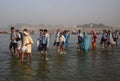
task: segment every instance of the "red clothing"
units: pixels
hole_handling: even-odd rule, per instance
[[[95,41],[96,43],[97,38],[97,35],[93,35],[92,39],[94,43]]]

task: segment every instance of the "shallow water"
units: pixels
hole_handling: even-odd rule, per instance
[[[9,42],[9,35],[5,34],[7,35],[0,35],[0,81],[120,81],[120,51],[120,47],[118,46],[113,49],[110,47],[111,48],[106,48],[104,49],[100,48],[99,42],[98,40],[98,45],[96,50],[89,49],[91,50],[87,53],[77,52],[76,49],[76,41],[75,40],[77,37],[73,35],[70,39],[71,40],[70,43],[69,49],[67,50],[66,51],[67,54],[61,55],[57,55],[55,52],[55,47],[51,44],[53,44],[54,37],[52,36],[50,40],[50,48],[51,46],[48,57],[49,55],[50,60],[46,62],[41,58],[39,52],[37,52],[37,50],[35,40],[37,39],[37,35],[32,35],[33,40],[34,38],[33,51],[33,59],[31,63],[29,60],[24,61],[26,62],[21,62],[21,60],[10,56],[8,48]]]

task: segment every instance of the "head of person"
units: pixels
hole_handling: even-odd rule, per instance
[[[47,34],[48,30],[46,29],[44,29],[44,34]]]
[[[112,31],[108,30],[108,34],[112,33],[110,32]]]
[[[11,27],[11,32],[14,32],[15,30],[15,28],[13,27]]]
[[[67,30],[66,31],[65,29],[64,34],[67,34]]]
[[[85,31],[83,34],[83,38],[86,39],[88,39],[88,35]]]
[[[81,30],[78,30],[79,33],[81,33]]]
[[[28,36],[29,35],[29,31],[26,29],[24,29],[23,32],[24,36]]]
[[[60,38],[63,34],[63,32],[60,32]]]
[[[92,31],[93,35],[96,35],[96,32],[94,31]]]
[[[69,30],[67,30],[67,33],[69,33]]]
[[[115,33],[118,33],[118,30],[116,30]]]
[[[56,32],[60,32],[60,29],[57,29]]]
[[[106,30],[103,30],[103,33],[106,33]]]
[[[41,34],[43,34],[43,29],[40,29],[39,32]]]
[[[16,30],[17,33],[19,33],[19,30]]]

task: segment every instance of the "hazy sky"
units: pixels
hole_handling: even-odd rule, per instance
[[[0,26],[5,27],[3,26],[7,26],[13,24],[25,23],[30,24],[63,24],[68,25],[79,24],[92,23],[90,22],[97,23],[102,23],[108,25],[116,26],[120,25],[120,0],[0,0]]]

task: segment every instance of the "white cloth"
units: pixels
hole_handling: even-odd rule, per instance
[[[64,42],[64,44],[66,40],[64,36],[63,35],[59,38],[60,42]]]
[[[27,46],[23,46],[22,49],[22,50],[24,53],[27,48]]]
[[[37,47],[39,47],[39,43],[40,44],[38,39],[37,42]]]
[[[17,49],[20,50],[22,45],[22,43],[23,42],[19,41],[17,43]]]
[[[83,38],[83,33],[80,33],[77,35]]]

